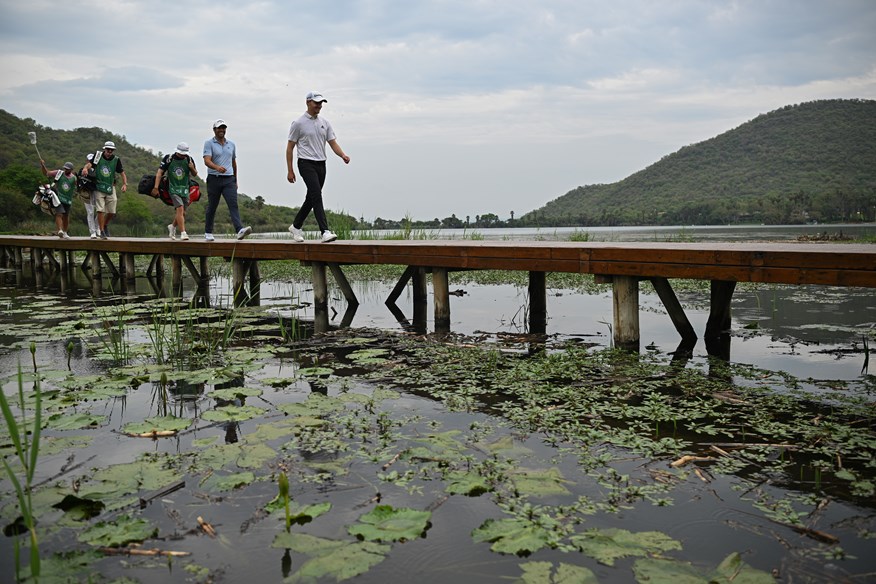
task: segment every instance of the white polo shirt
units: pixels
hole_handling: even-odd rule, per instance
[[[310,115],[306,113],[291,123],[288,137],[288,141],[296,143],[299,159],[322,161],[326,160],[325,144],[329,141],[337,139],[329,121],[322,117]]]

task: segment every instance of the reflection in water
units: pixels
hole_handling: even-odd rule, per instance
[[[862,338],[869,338],[869,325],[876,323],[876,303],[872,302],[872,290],[847,288],[760,286],[737,289],[733,295],[730,335],[700,344],[693,349],[693,356],[730,358],[731,343],[733,360],[767,368],[790,370],[800,366],[800,376],[856,378],[865,370],[866,350],[860,344]],[[395,307],[384,305],[393,285],[382,282],[350,282],[361,305],[351,309],[337,289],[330,287],[328,311],[316,313],[312,305],[312,288],[306,283],[280,283],[260,282],[261,305],[290,308],[286,299],[292,298],[291,318],[313,323],[315,333],[329,332],[333,326],[377,328],[425,334],[429,331],[431,303],[414,301],[411,284],[405,288]],[[524,286],[469,283],[463,273],[451,273],[451,287],[464,287],[466,295],[450,297],[451,313],[450,329],[453,333],[499,335],[504,333],[541,332],[541,324],[527,321],[527,291]],[[611,342],[612,301],[606,289],[596,294],[567,290],[548,290],[544,333],[554,338],[593,338],[607,347]],[[80,266],[90,266],[87,258],[82,262],[68,261],[69,274],[47,268],[34,272],[26,261],[23,269],[3,271],[3,283],[16,289],[35,289],[40,277],[41,291],[89,301],[95,296],[98,304],[114,301],[113,293],[122,290],[105,268],[97,278]],[[641,344],[672,354],[680,339],[657,296],[644,289],[640,296]],[[677,295],[696,333],[703,339],[708,311],[708,296],[700,292],[681,292]],[[133,287],[127,286],[128,303],[167,295],[165,278],[137,278]],[[232,293],[228,279],[212,278],[203,299],[212,298],[216,306],[230,306]],[[184,272],[184,292],[195,300],[198,284]],[[697,237],[726,230],[741,237],[745,230],[734,227],[697,231]],[[807,229],[777,227],[768,231],[783,231],[787,237]],[[825,226],[810,226],[808,230],[825,231]],[[749,230],[749,239],[758,236],[757,230]],[[796,351],[784,350],[788,344],[798,347]],[[646,228],[639,231],[653,233],[658,230]],[[830,226],[852,233],[843,226]],[[338,313],[344,315],[336,325]]]

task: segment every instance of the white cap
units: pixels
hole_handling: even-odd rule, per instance
[[[213,129],[219,128],[219,127],[223,126],[227,126],[227,123],[222,119],[217,119],[213,124]]]
[[[110,149],[115,150],[116,148],[114,142],[110,141],[106,141],[103,147],[105,149]]]
[[[181,154],[188,154],[189,152],[189,145],[185,142],[179,142],[176,148],[176,153]]]
[[[88,161],[92,161],[94,157],[94,153],[89,153],[86,157],[86,158]]]
[[[327,99],[319,92],[315,91],[307,92],[306,99],[308,101],[323,102],[327,102]]]

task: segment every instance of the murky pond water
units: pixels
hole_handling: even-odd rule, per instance
[[[769,287],[735,292],[728,360],[711,357],[702,341],[682,355],[677,334],[655,296],[642,291],[640,356],[610,351],[611,293],[553,287],[548,294],[548,338],[526,337],[525,291],[516,286],[451,280],[451,335],[417,334],[382,303],[393,285],[366,281],[353,284],[361,304],[344,329],[345,307],[339,293],[332,294],[330,331],[314,335],[308,284],[265,281],[260,306],[229,310],[228,280],[213,279],[210,308],[194,309],[173,299],[158,298],[145,280],[125,296],[92,297],[90,283],[78,277],[61,291],[51,279],[39,291],[28,278],[5,272],[0,279],[0,368],[4,393],[18,414],[19,379],[27,417],[32,423],[36,377],[42,392],[43,429],[32,499],[45,581],[258,582],[538,582],[785,581],[789,582],[864,581],[876,572],[871,543],[876,530],[874,388],[868,357],[876,311],[871,290],[806,287]],[[0,574],[15,576],[14,542],[24,545],[12,482],[2,475]],[[706,326],[708,292],[678,293],[697,332]],[[2,451],[14,472],[23,473],[8,432],[2,430]],[[281,473],[289,478],[290,528],[277,490]],[[403,295],[397,305],[410,318],[411,299]],[[30,563],[26,547],[20,565]]]

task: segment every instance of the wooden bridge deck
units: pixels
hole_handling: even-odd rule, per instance
[[[425,240],[421,241],[376,240],[337,241],[329,244],[314,242],[295,243],[288,239],[234,239],[175,241],[151,238],[115,238],[107,240],[29,236],[0,236],[4,265],[8,265],[26,249],[64,258],[69,251],[91,251],[92,266],[100,270],[99,258],[111,264],[110,254],[118,254],[123,273],[133,271],[133,255],[152,255],[155,262],[167,255],[173,261],[175,278],[184,263],[198,280],[204,277],[206,257],[231,258],[235,263],[235,288],[241,288],[247,276],[256,279],[258,260],[297,260],[313,266],[315,303],[319,304],[325,291],[325,267],[329,267],[351,304],[357,302],[339,266],[350,264],[397,264],[409,267],[390,300],[394,302],[408,281],[413,281],[415,302],[425,302],[425,273],[432,273],[436,327],[448,321],[447,271],[471,269],[519,270],[529,272],[532,315],[537,330],[544,311],[544,274],[548,272],[588,273],[613,283],[615,299],[615,340],[622,344],[638,343],[638,281],[644,279],[652,281],[682,337],[695,336],[667,280],[680,278],[712,281],[712,311],[705,335],[715,334],[729,327],[729,305],[736,282],[752,282],[876,288],[876,245],[823,243],[702,243]],[[200,273],[191,258],[200,258],[203,264]],[[40,255],[34,263],[43,263]]]

